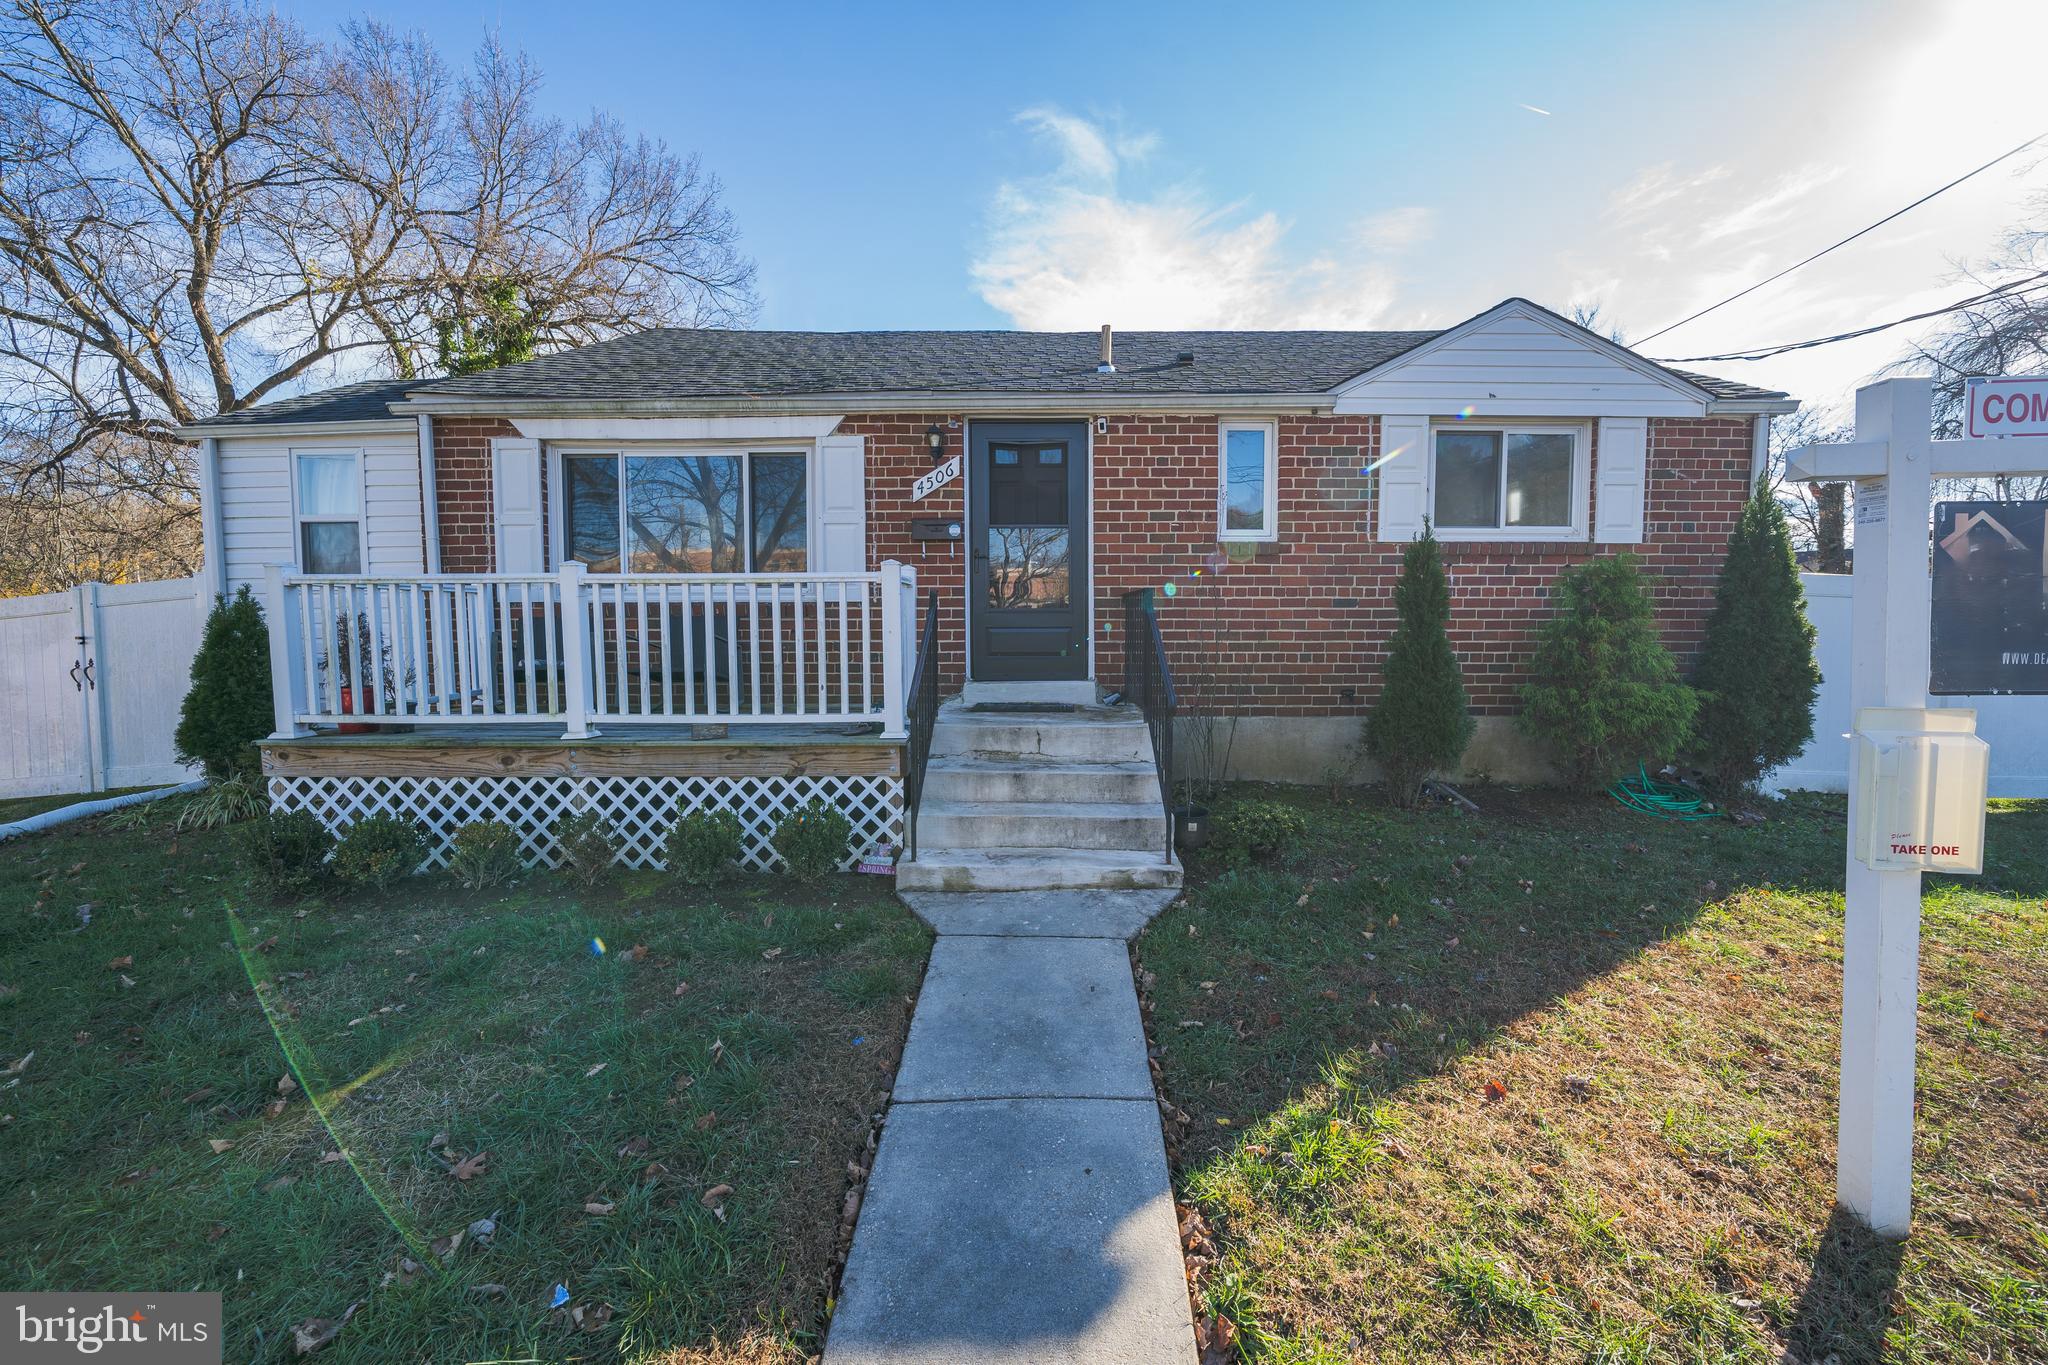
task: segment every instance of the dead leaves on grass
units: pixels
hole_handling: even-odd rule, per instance
[[[603,1330],[615,1314],[613,1308],[607,1304],[588,1305],[576,1304],[569,1309],[570,1321],[580,1330],[587,1333],[593,1333]]]
[[[457,1160],[449,1167],[448,1174],[457,1181],[466,1182],[485,1172],[485,1168],[489,1155],[487,1151],[479,1151],[473,1155]]]
[[[707,1209],[721,1222],[727,1220],[723,1202],[735,1192],[731,1185],[722,1183],[713,1186],[700,1197],[700,1204]]]
[[[304,1356],[310,1354],[331,1342],[341,1329],[361,1306],[360,1301],[349,1305],[339,1319],[308,1318],[292,1328],[296,1356]]]

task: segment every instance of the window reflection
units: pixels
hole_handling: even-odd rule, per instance
[[[1454,528],[1485,528],[1499,525],[1501,438],[1499,432],[1459,431],[1438,433],[1436,443],[1434,516],[1439,526]]]
[[[1225,529],[1232,531],[1265,531],[1266,489],[1266,433],[1262,430],[1241,428],[1229,430],[1225,438]]]
[[[1507,440],[1507,524],[1551,527],[1570,525],[1573,438],[1565,433],[1512,433]]]
[[[806,567],[806,458],[799,454],[758,454],[751,456],[753,537],[752,544],[753,569],[757,572],[803,572]]]
[[[573,456],[564,458],[566,557],[584,563],[591,572],[614,573],[619,571],[618,462],[614,455],[597,456]]]
[[[740,525],[740,459],[734,456],[645,456],[626,459],[626,518],[630,572],[737,572],[743,570]]]
[[[1070,593],[1069,532],[1064,527],[1000,526],[988,530],[988,590],[990,607],[1001,609],[1043,609],[1067,607]]]

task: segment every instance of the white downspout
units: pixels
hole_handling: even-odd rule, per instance
[[[427,413],[417,417],[419,435],[418,442],[421,477],[422,519],[425,571],[431,575],[441,572],[441,554],[432,419]]]
[[[202,615],[215,596],[226,595],[228,586],[220,486],[218,439],[207,436],[199,442],[198,469],[200,487],[202,546],[201,580],[207,590],[203,593]]]
[[[1749,482],[1752,492],[1759,479],[1763,477],[1768,467],[1771,425],[1773,417],[1764,413],[1753,420],[1753,442],[1752,463]]]

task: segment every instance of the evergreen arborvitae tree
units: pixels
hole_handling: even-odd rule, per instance
[[[1694,680],[1701,697],[1691,752],[1721,790],[1734,794],[1750,790],[1764,773],[1798,755],[1813,735],[1812,711],[1822,678],[1814,657],[1815,630],[1805,615],[1803,593],[1784,513],[1761,479],[1731,535]]]
[[[1656,768],[1683,749],[1697,709],[1696,694],[1678,678],[1675,662],[1657,634],[1654,614],[1637,557],[1624,553],[1588,562],[1559,576],[1554,593],[1560,611],[1542,626],[1532,668],[1533,680],[1522,687],[1522,728],[1557,751],[1574,786],[1596,791],[1630,773],[1640,761]]]
[[[1424,783],[1436,773],[1455,772],[1475,729],[1457,660],[1447,636],[1449,591],[1439,543],[1426,524],[1423,535],[1408,545],[1394,593],[1397,621],[1382,674],[1382,687],[1366,723],[1365,750],[1384,772],[1391,800],[1404,807],[1415,805]]]
[[[232,599],[218,597],[205,625],[202,641],[191,668],[191,687],[184,699],[174,741],[180,761],[201,763],[209,777],[224,778],[252,771],[257,761],[253,743],[272,732],[274,717],[268,635],[262,609],[245,584]]]

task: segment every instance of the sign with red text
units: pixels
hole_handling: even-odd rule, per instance
[[[1966,433],[1969,437],[2029,436],[2048,435],[2048,376],[2021,377],[2004,376],[1969,379],[1966,385],[1967,410]]]

